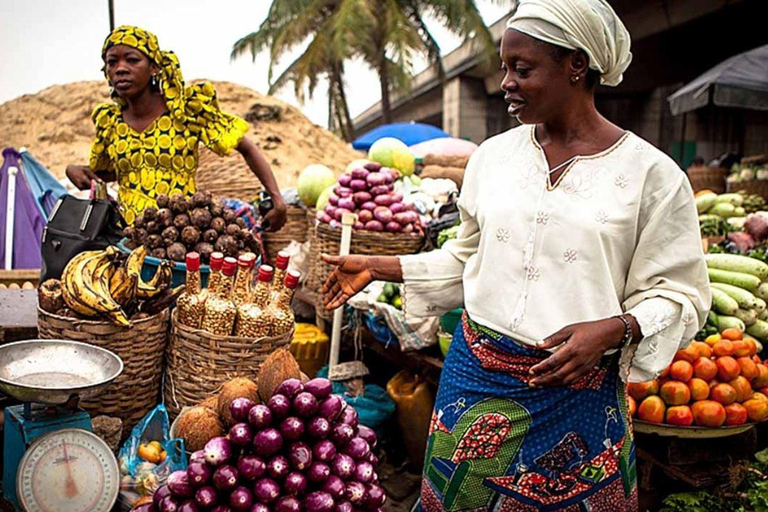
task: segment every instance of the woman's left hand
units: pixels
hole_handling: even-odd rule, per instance
[[[540,349],[550,349],[560,346],[560,348],[546,359],[531,368],[531,373],[536,376],[528,383],[533,387],[560,387],[570,385],[591,370],[599,361],[607,350],[618,348],[624,333],[625,327],[623,322],[616,317],[602,320],[575,324],[567,326],[535,346]]]
[[[275,232],[280,230],[284,225],[286,221],[287,209],[285,202],[281,199],[275,200],[273,196],[273,208],[267,212],[264,218],[264,222],[268,226],[266,230],[270,232]]]

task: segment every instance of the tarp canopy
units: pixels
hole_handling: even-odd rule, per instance
[[[44,217],[47,219],[58,199],[67,194],[66,188],[40,163],[23,147],[20,152],[22,165],[21,169],[32,193],[37,201],[40,210]]]
[[[442,138],[434,139],[416,144],[409,147],[410,150],[414,157],[423,157],[429,154],[445,156],[469,156],[477,149],[478,145],[470,141],[451,137],[452,138]]]
[[[692,111],[710,104],[722,107],[731,107],[758,110],[768,110],[768,44],[727,59],[698,77],[668,97],[671,111],[676,115]]]
[[[408,146],[411,146],[425,141],[445,137],[452,137],[447,133],[435,126],[428,124],[411,122],[413,123],[395,123],[384,125],[377,127],[358,138],[352,144],[353,148],[358,150],[367,151],[377,140],[387,137],[392,137],[400,140]]]

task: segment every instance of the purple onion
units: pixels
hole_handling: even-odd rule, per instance
[[[252,440],[252,431],[250,425],[247,423],[236,423],[230,430],[228,436],[229,439],[232,444],[239,447],[249,444]]]
[[[375,473],[373,466],[368,462],[358,462],[356,466],[354,478],[357,481],[364,484],[368,484],[372,482],[374,473]]]
[[[275,428],[267,428],[257,433],[254,437],[253,442],[254,450],[256,454],[265,457],[271,456],[276,453],[282,448],[283,442],[281,434]]]
[[[243,486],[240,486],[233,490],[229,497],[229,504],[232,509],[237,512],[246,512],[250,510],[253,503],[253,495],[250,490]]]
[[[280,487],[277,482],[269,478],[262,478],[255,483],[253,490],[255,498],[262,503],[267,504],[272,503],[278,499],[280,495]]]
[[[236,398],[231,401],[229,407],[230,414],[235,422],[244,422],[248,420],[248,416],[250,409],[257,405],[254,401],[248,398],[240,397],[241,398]]]
[[[143,503],[143,504],[136,506],[133,507],[130,512],[157,512],[157,510],[154,504],[152,503]]]
[[[306,443],[300,442],[293,442],[289,448],[288,457],[293,468],[297,470],[302,471],[309,467],[312,462],[312,451]]]
[[[341,412],[343,403],[341,399],[338,395],[331,395],[322,401],[319,407],[319,415],[331,421],[335,420]]]
[[[212,481],[215,488],[220,491],[229,491],[237,487],[239,479],[239,474],[236,469],[236,468],[230,465],[224,465],[217,468],[213,475]]]
[[[321,483],[325,482],[330,475],[331,471],[328,465],[321,462],[317,461],[312,463],[306,473],[307,478],[310,482],[317,483]]]
[[[331,434],[331,438],[338,447],[342,447],[348,443],[354,436],[355,431],[353,427],[345,423],[339,423],[334,426]],[[347,408],[346,410],[351,408]]]
[[[365,223],[365,230],[377,232],[381,232],[385,229],[384,228],[383,224],[377,220],[372,220]]]
[[[342,410],[339,420],[342,424],[343,423],[350,425],[354,430],[358,425],[358,414],[353,407],[347,407]]]
[[[206,462],[204,450],[199,450],[192,453],[189,458],[189,463],[201,462],[204,463]]]
[[[239,458],[237,464],[237,469],[241,477],[248,480],[255,480],[262,477],[266,471],[266,464],[260,457],[253,455],[244,455]]]
[[[371,172],[377,172],[381,170],[382,169],[382,165],[378,162],[369,162],[364,165],[365,169]]]
[[[402,213],[405,209],[405,205],[401,202],[393,202],[389,207],[390,211],[394,214],[395,214],[395,220],[397,220],[397,214]]]
[[[298,394],[293,401],[293,408],[297,415],[303,418],[307,418],[312,416],[318,412],[319,406],[317,398],[309,392],[304,391]]]
[[[352,194],[352,190],[346,186],[342,186],[336,185],[333,190],[334,194],[338,196],[339,198],[348,197]]]
[[[367,462],[369,462],[375,469],[378,465],[378,458],[372,451],[367,458]]]
[[[356,206],[360,206],[363,204],[372,200],[372,197],[370,193],[366,191],[359,191],[354,193],[352,198]]]
[[[300,496],[305,493],[308,485],[307,478],[304,474],[297,472],[290,472],[285,478],[283,482],[283,489],[284,493],[294,496]]]
[[[372,211],[364,209],[362,209],[357,212],[359,222],[365,224],[370,221],[373,220],[373,216]],[[375,207],[375,203],[373,203],[374,205]]]
[[[335,218],[337,207],[329,203],[325,207],[323,211],[331,218]]]
[[[348,187],[351,180],[352,180],[352,176],[349,174],[344,173],[339,176],[338,181],[339,185],[340,185],[344,187]]]
[[[276,389],[272,395],[279,394],[283,395],[286,397],[291,399],[304,390],[304,386],[300,380],[295,378],[289,378],[282,382]]]
[[[218,466],[225,463],[227,461],[232,457],[232,447],[230,441],[224,437],[215,437],[207,442],[204,448],[204,455],[207,463],[214,466]]]
[[[331,426],[329,421],[325,418],[321,416],[317,416],[312,418],[307,425],[307,433],[311,439],[324,439],[330,435]]]
[[[392,221],[393,215],[389,208],[385,206],[378,206],[373,212],[375,219],[382,223],[382,224],[386,224]],[[384,196],[378,196],[379,198]]]
[[[338,208],[340,209],[344,209],[350,211],[354,211],[356,208],[356,204],[353,198],[341,198],[338,202]]]
[[[370,189],[370,193],[374,196],[386,195],[390,193],[391,189],[389,185],[384,184],[382,185],[374,186]],[[386,181],[386,176],[382,175],[384,180]]]
[[[361,506],[366,498],[366,489],[365,485],[359,482],[353,482],[355,481],[346,483],[345,497],[349,502],[356,506]]]
[[[195,487],[201,487],[208,483],[212,475],[213,471],[208,464],[196,462],[188,464],[187,473],[189,483]]]
[[[330,475],[327,479],[323,485],[322,490],[329,493],[336,500],[340,499],[344,497],[346,487],[344,482],[341,478],[336,475]]]
[[[205,486],[198,488],[195,494],[195,501],[197,505],[206,509],[214,506],[217,504],[218,498],[216,490],[211,486]]]
[[[218,505],[211,510],[211,512],[233,512],[231,508],[227,505]],[[262,512],[269,512],[268,510],[266,511],[259,511]],[[249,512],[254,512],[253,509]]]
[[[372,187],[380,186],[385,184],[385,178],[383,174],[376,172],[378,173],[373,173],[369,174],[366,180],[368,185]]]
[[[350,186],[349,188],[354,192],[362,191],[367,190],[368,186],[365,180],[362,180],[354,179],[350,182]]]
[[[282,480],[287,476],[290,470],[290,464],[288,459],[282,455],[277,455],[268,461],[266,466],[268,475],[275,480]]]
[[[351,171],[351,178],[354,180],[366,180],[370,173],[369,171],[363,168],[357,168]]]
[[[257,502],[253,505],[252,506],[249,512],[271,512],[270,508],[266,505]]]
[[[331,216],[324,211],[319,211],[316,213],[316,217],[321,223],[328,224],[333,220]]]
[[[192,496],[194,492],[194,489],[188,478],[187,471],[183,470],[178,470],[170,474],[167,479],[166,483],[170,491],[171,495],[177,498],[186,498]]]
[[[353,506],[350,502],[346,501],[342,501],[337,503],[334,509],[334,512],[354,512],[355,510]]]
[[[343,480],[348,480],[354,476],[356,464],[352,457],[342,453],[338,453],[331,464],[331,471]]]
[[[385,173],[384,171],[385,178],[385,182],[388,184],[392,184],[399,176],[399,172],[393,169],[387,168]]]
[[[370,448],[367,442],[363,439],[359,437],[355,437],[344,447],[344,453],[349,455],[356,460],[366,460],[370,452]]]
[[[325,462],[332,462],[335,457],[337,453],[336,447],[332,441],[326,439],[318,442],[314,445],[313,450],[313,455],[315,459]]]
[[[378,206],[375,202],[371,201],[364,203],[361,205],[361,209],[373,212]]]
[[[356,230],[364,230],[365,226],[363,222],[358,221],[353,224],[353,229]]]
[[[331,193],[328,198],[328,202],[333,206],[337,206],[338,204],[339,197],[332,193]]]
[[[357,433],[358,437],[362,438],[367,442],[371,449],[375,448],[377,444],[377,436],[374,430],[364,425],[360,424],[357,428]]]
[[[330,380],[322,378],[315,378],[307,382],[304,387],[305,391],[310,393],[319,401],[325,399],[332,393],[333,387]]]
[[[275,512],[302,512],[302,505],[300,501],[295,497],[291,496],[286,496],[279,499],[276,504],[274,508]]]
[[[153,504],[157,507],[159,507],[160,501],[167,496],[171,496],[170,490],[166,484],[163,484],[154,491],[153,496]]]
[[[196,501],[190,500],[188,500],[184,502],[178,507],[178,512],[199,512],[200,509],[198,507],[195,502]]]
[[[340,208],[337,208],[334,216],[335,220],[341,222],[344,215],[353,213],[353,210],[339,207]]]
[[[384,227],[385,231],[393,233],[398,233],[402,231],[402,227],[400,224],[393,220],[394,221],[387,222],[385,226]]]
[[[280,433],[285,441],[294,441],[303,437],[305,430],[305,426],[303,421],[297,417],[292,416],[283,420],[280,425]]]
[[[369,510],[373,510],[383,506],[386,501],[386,494],[383,488],[376,484],[372,484],[367,487],[366,492],[366,496],[364,502],[365,507]]]
[[[413,223],[418,220],[418,213],[411,211],[401,211],[400,213],[396,213],[393,218],[395,222],[399,223],[402,227]],[[400,202],[395,204],[401,204]],[[393,213],[395,213],[393,209]]]
[[[330,494],[321,491],[317,491],[308,495],[305,500],[304,503],[307,512],[332,512],[334,505],[334,501]]]
[[[248,416],[248,421],[253,428],[260,430],[269,426],[272,424],[272,412],[266,405],[258,404],[251,409]]]
[[[410,224],[403,226],[402,231],[403,233],[408,234],[413,232],[414,228],[413,224]]]
[[[158,509],[162,512],[178,512],[180,503],[176,497],[170,496],[165,496],[160,502]]]

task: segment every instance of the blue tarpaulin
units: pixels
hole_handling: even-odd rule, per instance
[[[400,140],[409,146],[429,140],[452,136],[435,126],[422,123],[392,123],[375,128],[355,140],[352,144],[355,149],[366,151],[378,140],[385,137],[392,137]]]
[[[20,153],[22,164],[21,168],[28,185],[38,204],[40,210],[44,217],[47,219],[56,202],[61,197],[67,194],[66,188],[40,163],[23,147]]]

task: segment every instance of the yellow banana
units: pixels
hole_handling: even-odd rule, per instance
[[[139,279],[144,260],[147,254],[147,248],[144,246],[140,246],[131,252],[125,263],[125,269],[129,276],[134,274]]]
[[[170,262],[163,260],[160,264],[153,278],[148,282],[144,282],[140,277],[137,284],[137,296],[139,299],[146,300],[152,298],[166,290],[171,283],[172,277],[172,265]]]
[[[72,300],[68,304],[72,309],[86,316],[95,316],[99,314],[109,315],[116,324],[128,326],[131,324],[118,305],[109,294],[108,276],[112,263],[111,259],[114,255],[114,251],[104,250],[106,251],[92,251],[90,255],[79,259],[69,272],[65,275],[68,294]]]
[[[96,295],[100,299],[99,303],[106,309],[103,312],[109,316],[115,323],[125,326],[129,326],[130,322],[118,303],[114,301],[110,295],[109,288],[110,277],[114,271],[112,261],[108,258],[104,258],[99,264],[94,271],[92,277],[92,289]]]
[[[80,300],[81,282],[84,267],[90,260],[99,257],[102,251],[85,251],[72,258],[65,267],[61,277],[63,298],[68,307],[77,312],[86,316],[96,316],[98,311],[86,305]]]
[[[136,292],[136,287],[138,279],[138,275],[134,274],[129,275],[125,267],[121,264],[115,271],[110,280],[110,294],[114,301],[123,306],[127,305],[130,301],[134,299]]]

